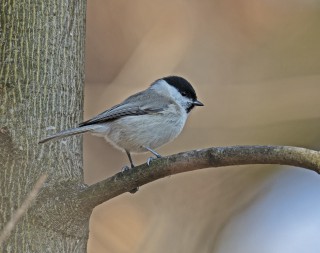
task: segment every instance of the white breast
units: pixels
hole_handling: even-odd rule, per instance
[[[155,149],[175,139],[181,132],[185,124],[187,117],[187,113],[181,108],[177,108],[177,105],[170,105],[168,109],[164,112],[151,115],[130,116],[124,117],[108,123],[99,125],[93,133],[96,135],[103,136],[105,139],[116,147],[123,150],[127,150],[134,153],[147,152],[147,151],[144,147]]]

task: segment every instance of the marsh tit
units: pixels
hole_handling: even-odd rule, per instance
[[[154,150],[160,147],[176,138],[181,132],[186,122],[189,112],[196,106],[204,106],[201,102],[197,100],[197,95],[191,84],[184,78],[177,76],[169,76],[157,80],[152,83],[150,87],[129,97],[121,103],[84,122],[79,124],[78,127],[59,132],[40,141],[39,143],[44,143],[54,139],[58,139],[87,132],[103,137],[117,148],[125,151],[129,159],[132,169],[134,165],[131,157],[131,153],[141,153],[149,151],[158,158],[162,157]]]

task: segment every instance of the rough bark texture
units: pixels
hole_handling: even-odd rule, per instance
[[[1,252],[85,252],[88,233],[88,222],[90,213],[82,214],[82,223],[76,224],[78,233],[72,233],[76,230],[64,227],[60,224],[69,224],[78,208],[71,196],[72,191],[79,188],[83,179],[82,162],[82,152],[79,138],[71,138],[64,142],[56,142],[45,145],[37,145],[38,140],[51,132],[73,126],[75,122],[79,122],[82,117],[84,70],[85,8],[85,0],[71,1],[54,0],[50,1],[28,1],[2,0],[0,4],[1,8],[0,21],[0,139],[0,230],[20,205],[40,175],[44,173],[48,174],[47,186],[56,185],[51,191],[42,190],[48,200],[37,201],[33,208],[20,221],[9,238],[2,247]],[[62,219],[57,222],[51,219],[50,225],[46,215],[52,212]],[[54,206],[53,201],[62,203]]]

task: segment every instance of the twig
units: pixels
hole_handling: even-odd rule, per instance
[[[234,146],[230,147],[215,147],[206,149],[189,151],[158,159],[153,160],[149,168],[146,164],[138,166],[131,170],[115,174],[115,175],[88,187],[79,193],[79,198],[83,200],[86,206],[93,207],[130,190],[164,177],[184,172],[202,169],[212,167],[218,167],[236,165],[261,164],[272,164],[287,165],[306,168],[314,171],[320,174],[320,152],[304,148],[284,146]]]
[[[8,238],[10,234],[18,222],[21,217],[26,213],[32,202],[36,199],[37,195],[39,192],[47,177],[46,173],[45,175],[44,173],[37,181],[32,190],[31,190],[26,198],[22,204],[15,212],[9,221],[5,226],[2,231],[0,235],[0,245],[2,245],[4,241]]]

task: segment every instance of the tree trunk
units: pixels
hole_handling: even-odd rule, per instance
[[[84,68],[85,12],[86,5],[85,0],[69,1],[56,0],[48,1],[9,1],[1,0],[0,31],[1,42],[0,55],[0,190],[0,219],[1,229],[20,205],[42,173],[48,175],[47,183],[36,201],[19,222],[9,237],[2,246],[1,252],[86,252],[86,244],[88,236],[88,226],[91,209],[82,208],[80,213],[78,209],[81,205],[72,197],[82,184],[83,180],[81,143],[78,137],[70,138],[66,141],[49,143],[45,145],[38,145],[39,140],[50,133],[73,126],[82,119]]]

